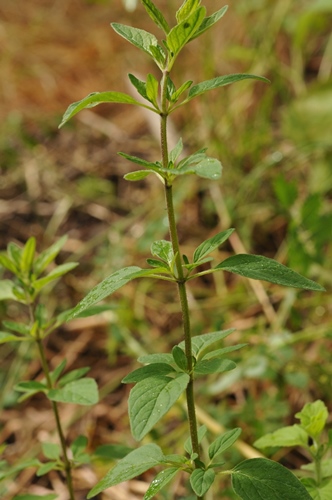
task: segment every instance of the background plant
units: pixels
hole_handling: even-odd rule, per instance
[[[61,234],[70,233],[61,260],[71,253],[82,263],[73,276],[67,276],[57,285],[58,295],[46,294],[49,316],[76,303],[85,291],[116,268],[137,263],[142,266],[152,239],[165,238],[164,211],[152,177],[133,185],[121,180],[128,167],[114,152],[124,149],[136,156],[149,149],[150,160],[159,156],[140,108],[107,106],[92,109],[86,123],[82,115],[59,135],[53,133],[64,104],[94,89],[123,88],[128,61],[133,72],[140,53],[118,37],[110,37],[108,3],[74,5],[58,0],[50,16],[38,0],[27,3],[19,1],[1,7],[5,54],[0,63],[6,86],[2,87],[1,166],[1,245],[11,240],[25,242],[32,233],[38,238],[40,248],[45,248]],[[193,64],[197,81],[209,79],[219,74],[245,72],[263,74],[273,80],[273,85],[237,84],[214,94],[213,99],[198,98],[188,109],[173,114],[173,122],[182,129],[189,151],[195,151],[206,141],[195,137],[209,137],[209,154],[224,159],[223,183],[186,178],[186,189],[176,191],[178,208],[187,201],[181,224],[181,239],[189,256],[202,239],[231,226],[238,228],[220,254],[219,260],[229,255],[238,235],[247,251],[279,258],[284,263],[293,256],[288,250],[287,223],[311,192],[320,195],[322,215],[330,213],[329,141],[306,141],[310,128],[323,137],[329,129],[326,102],[329,94],[328,47],[330,14],[328,2],[320,12],[307,2],[287,3],[265,1],[257,4],[239,1],[229,10],[221,28],[206,33],[195,59],[190,45],[174,79],[192,78]],[[199,394],[201,406],[209,410],[217,425],[237,426],[245,424],[242,436],[247,443],[292,421],[291,416],[312,398],[321,398],[328,404],[330,396],[329,327],[331,315],[329,294],[301,294],[301,301],[294,290],[264,286],[276,310],[274,326],[246,281],[229,276],[225,285],[221,273],[191,283],[195,334],[235,326],[241,333],[241,342],[249,342],[252,347],[232,354],[239,367],[202,387]],[[90,365],[105,395],[111,390],[111,379],[116,392],[93,413],[97,426],[92,428],[85,416],[93,441],[130,441],[123,418],[119,418],[126,390],[116,385],[133,364],[130,358],[145,354],[143,350],[168,350],[179,338],[177,305],[161,306],[165,291],[164,282],[154,282],[143,280],[119,290],[111,312],[83,324],[79,320],[54,332],[47,349],[54,362],[61,354],[68,357],[68,368]],[[13,385],[23,378],[34,376],[36,366],[24,344],[14,366],[10,362],[16,351],[14,343],[1,347],[2,439],[10,443],[5,453],[12,463],[24,450],[32,450],[29,430],[38,427],[49,433],[47,412],[35,398],[15,411]],[[297,183],[298,199],[289,216],[276,200],[273,185],[275,175]],[[308,273],[293,261],[291,266],[329,287],[331,247],[328,242],[320,250],[321,265],[312,260]],[[152,28],[140,8],[132,16],[124,13],[121,2],[112,2],[112,20]],[[163,448],[179,441],[165,420],[155,434]],[[29,475],[20,473],[13,484],[21,491],[35,491]],[[307,458],[290,450],[282,461],[294,469]],[[66,415],[72,441],[77,434],[77,413],[68,408]],[[1,305],[1,316],[18,319],[20,312],[13,302]],[[301,58],[302,69],[294,71],[295,58],[289,58],[288,47],[295,47]],[[228,456],[230,466],[243,458],[241,452],[233,448]],[[142,235],[142,214],[149,218],[148,232]],[[143,56],[139,68],[144,73],[152,70]],[[295,91],[294,74],[300,75],[302,92]],[[109,122],[101,119],[107,116],[116,128],[108,139]],[[133,495],[142,498],[133,481],[128,483]],[[75,351],[68,350],[66,338],[74,340]],[[26,408],[38,408],[38,421]],[[296,120],[284,121],[297,107]],[[81,485],[89,478],[76,470]],[[179,408],[170,415],[182,422]],[[15,423],[24,418],[26,433]],[[301,31],[301,43],[295,46],[294,40]],[[110,61],[108,36],[114,50]],[[170,336],[163,335],[170,324],[173,330]],[[320,235],[328,238],[328,224]],[[274,30],[265,31],[273,18]],[[82,25],[86,34],[84,44],[81,37]],[[322,106],[311,104],[313,96]],[[102,355],[105,348],[111,364]],[[325,65],[325,77],[319,69]],[[112,259],[105,260],[111,249]],[[107,165],[112,162],[112,175]]]

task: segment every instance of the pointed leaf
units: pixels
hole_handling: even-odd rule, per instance
[[[213,251],[217,248],[228,239],[235,229],[232,228],[225,231],[223,231],[210,238],[206,240],[195,249],[193,257],[193,261],[196,262],[200,260]]]
[[[169,265],[166,263],[162,261],[157,259],[153,259],[149,258],[148,260],[147,258],[147,263],[151,266],[155,268],[163,267],[166,270],[170,271]]]
[[[140,475],[146,471],[162,462],[163,456],[161,449],[156,444],[147,444],[129,453],[128,455],[118,462],[116,466],[108,472],[104,478],[90,491],[87,497],[89,499],[97,495],[104,490],[122,482],[127,481]]]
[[[296,500],[312,500],[305,488],[293,473],[278,463],[267,459],[259,458],[246,460],[237,465],[232,471],[232,487],[242,500],[257,500],[258,498],[272,500],[283,500],[287,499]]]
[[[308,440],[308,433],[297,424],[296,425],[281,427],[283,428],[278,429],[272,433],[267,434],[255,441],[254,446],[258,448],[277,447],[282,447],[307,446]]]
[[[150,485],[143,498],[143,500],[149,500],[153,498],[162,488],[168,484],[179,471],[179,468],[173,467],[165,469],[159,472],[152,481]]]
[[[174,364],[174,360],[172,355],[169,353],[158,353],[154,354],[149,354],[138,357],[138,361],[141,363],[153,364],[154,363],[161,363]]]
[[[227,85],[240,81],[247,79],[254,79],[262,81],[266,83],[270,83],[268,79],[259,76],[248,74],[234,74],[230,75],[221,76],[205,81],[195,85],[190,89],[188,96],[188,100],[189,100],[208,91]]]
[[[63,264],[58,266],[49,273],[48,275],[33,282],[33,286],[35,290],[39,291],[40,290],[46,285],[62,276],[78,266],[78,263],[72,262],[68,262],[70,263]]]
[[[180,7],[176,13],[176,17],[178,24],[186,20],[193,12],[199,8],[201,1],[202,0],[184,0],[183,4]]]
[[[44,251],[35,259],[34,266],[34,271],[37,276],[41,274],[47,267],[50,263],[54,261],[57,256],[67,240],[67,236],[65,235]]]
[[[159,109],[158,102],[158,93],[159,83],[157,79],[151,74],[147,74],[146,90],[147,96],[149,101],[158,109]]]
[[[15,385],[15,390],[21,392],[28,392],[32,391],[37,392],[43,392],[47,390],[47,386],[43,383],[36,381],[27,381],[25,382],[21,382]]]
[[[183,145],[182,138],[180,138],[178,142],[174,148],[170,151],[169,156],[169,160],[174,164],[181,153],[183,149]]]
[[[36,476],[39,477],[44,476],[42,475],[48,474],[51,470],[55,470],[59,469],[59,466],[57,462],[55,461],[48,461],[50,462],[45,463],[40,466],[36,472]],[[40,498],[39,496],[38,499]]]
[[[122,459],[134,449],[121,444],[119,445],[102,445],[97,447],[92,455],[97,458],[101,460],[108,461],[116,459]]]
[[[236,428],[226,432],[220,436],[209,446],[208,451],[209,457],[211,460],[222,453],[234,444],[240,435],[242,431],[240,428]]]
[[[55,384],[61,374],[65,368],[67,361],[66,359],[63,359],[61,363],[50,373],[50,377],[53,384]]]
[[[140,80],[132,74],[128,74],[128,76],[132,84],[136,89],[138,92],[144,99],[149,100],[147,95],[146,88],[146,84],[145,82]]]
[[[63,387],[70,382],[72,382],[81,378],[89,371],[90,371],[90,367],[81,367],[83,368],[76,369],[71,371],[63,376],[59,381],[59,387]]]
[[[91,93],[81,100],[73,103],[68,107],[65,113],[59,126],[59,129],[75,115],[80,111],[84,109],[93,107],[103,103],[115,103],[132,104],[140,106],[145,107],[154,111],[156,110],[151,107],[139,102],[129,95],[121,92],[108,91],[104,92],[97,92]]]
[[[159,28],[160,28],[167,34],[169,31],[169,26],[163,15],[159,9],[153,4],[151,0],[141,0],[147,12],[151,18]]]
[[[4,267],[10,271],[14,274],[17,275],[18,271],[18,268],[15,262],[12,261],[8,256],[4,254],[0,254],[0,266]]]
[[[17,265],[17,269],[18,267],[19,269],[20,265],[22,254],[23,249],[19,246],[12,242],[10,242],[7,247],[7,254],[10,259]]]
[[[167,46],[171,54],[171,61],[168,69],[170,70],[175,59],[177,55],[199,28],[206,14],[206,10],[205,7],[200,7],[192,12],[188,17],[179,24],[172,28],[168,34],[166,40]]]
[[[158,45],[158,41],[156,37],[152,34],[144,30],[121,24],[117,23],[112,23],[111,25],[115,32],[124,38],[138,48],[142,50],[149,55],[155,60],[156,59],[154,54],[151,50],[151,46],[156,48]]]
[[[204,469],[195,469],[192,473],[190,477],[190,483],[196,495],[200,497],[204,495],[209,490],[213,483],[215,478],[215,471],[212,469],[202,470]]]
[[[74,441],[71,445],[70,448],[73,454],[73,457],[76,458],[83,454],[88,444],[88,439],[86,436],[80,435]]]
[[[221,357],[229,353],[240,349],[247,346],[248,344],[243,343],[245,344],[239,344],[232,346],[225,347],[220,349],[214,350],[205,354],[204,355],[202,359],[207,360],[207,359],[211,359],[217,357]]]
[[[0,331],[0,344],[6,343],[9,342],[15,342],[28,341],[33,339],[29,337],[24,337],[12,334],[12,333]]]
[[[18,495],[13,498],[13,500],[54,500],[58,498],[58,495],[56,494],[36,495],[32,494],[25,494],[21,495]]]
[[[187,359],[185,354],[183,350],[178,346],[174,346],[172,350],[172,355],[176,364],[181,370],[186,371],[187,371],[188,367]]]
[[[75,317],[94,304],[104,299],[135,278],[147,276],[155,272],[155,269],[144,270],[136,266],[130,266],[115,272],[93,288],[88,294],[73,310],[68,319],[69,320]]]
[[[193,355],[197,358],[197,357],[201,352],[214,343],[219,341],[225,338],[236,330],[234,329],[229,329],[227,330],[219,331],[205,334],[192,337],[192,351]],[[178,346],[184,349],[184,340]]]
[[[193,81],[189,80],[190,81],[187,81],[183,84],[173,93],[171,97],[171,101],[172,103],[176,103],[182,94],[192,85]]]
[[[226,5],[218,11],[213,14],[210,16],[206,17],[203,21],[201,25],[194,35],[192,36],[190,40],[192,40],[200,36],[201,35],[217,22],[221,19],[226,12],[228,8],[228,6]]]
[[[198,443],[200,444],[205,436],[207,432],[207,428],[204,424],[203,426],[200,426],[198,430]],[[187,453],[191,456],[193,452],[191,438],[187,438],[184,444],[184,448]]]
[[[83,379],[72,381],[62,388],[58,389],[53,389],[48,392],[48,398],[53,401],[78,404],[83,405],[93,405],[97,403],[99,399],[98,392],[98,388],[95,380],[91,378],[83,378]]]
[[[236,368],[236,363],[231,360],[214,358],[212,359],[204,359],[198,361],[194,368],[194,373],[203,375],[204,374],[220,373],[232,370]]]
[[[20,266],[22,271],[25,273],[29,272],[31,270],[35,254],[36,246],[36,240],[34,237],[30,237],[27,241],[23,249],[22,253]]]
[[[122,383],[136,383],[141,381],[147,378],[153,377],[159,375],[167,375],[170,373],[175,371],[171,365],[164,363],[155,363],[139,368],[135,370],[122,379]]]
[[[128,160],[136,164],[149,168],[158,169],[158,165],[156,163],[148,161],[138,157],[132,156],[122,152],[119,152],[118,154]]]
[[[11,321],[3,321],[3,325],[7,328],[13,331],[21,334],[26,336],[30,334],[30,328],[28,325]]]
[[[323,287],[313,281],[306,278],[274,260],[262,256],[242,254],[239,254],[226,259],[213,269],[220,269],[253,279],[262,280],[281,285],[298,288],[317,291],[324,291]]]
[[[222,166],[220,161],[214,158],[206,157],[199,162],[195,164],[190,164],[174,170],[174,175],[178,175],[195,174],[203,178],[206,178],[211,180],[215,180],[221,178]]]
[[[181,373],[174,378],[163,376],[154,376],[137,383],[131,391],[129,398],[129,412],[132,434],[136,440],[141,440],[153,427],[169,410],[185,389],[189,381],[189,374]]]

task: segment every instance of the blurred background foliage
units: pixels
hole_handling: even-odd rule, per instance
[[[230,0],[228,12],[215,28],[191,43],[181,56],[172,78],[177,85],[190,78],[196,83],[221,74],[251,72],[270,78],[271,85],[246,81],[206,95],[172,115],[171,142],[181,136],[189,153],[207,145],[209,154],[220,159],[224,168],[221,183],[188,178],[177,181],[176,194],[181,242],[187,255],[204,239],[230,226],[237,232],[215,256],[219,260],[234,252],[258,253],[276,259],[324,285],[328,293],[297,292],[272,285],[252,283],[231,275],[206,276],[190,286],[193,334],[231,327],[238,329],[226,342],[248,342],[248,347],[232,356],[239,364],[235,371],[197,384],[199,405],[211,414],[215,425],[243,427],[243,440],[250,444],[264,433],[294,422],[294,414],[307,402],[321,397],[331,410],[332,280],[332,5],[330,0]],[[109,24],[114,21],[157,32],[141,7],[132,0],[41,0],[0,2],[0,119],[0,242],[3,250],[9,241],[24,243],[30,235],[37,238],[40,251],[63,234],[70,235],[60,259],[79,260],[80,266],[49,292],[45,299],[49,314],[75,305],[92,286],[122,265],[144,265],[152,240],[168,237],[160,186],[152,177],[133,185],[122,178],[132,166],[115,154],[120,151],[154,160],[158,159],[158,124],[140,109],[116,105],[102,106],[82,113],[60,132],[56,128],[67,105],[93,91],[114,90],[129,92],[127,72],[143,78],[149,72],[157,73],[145,56],[113,33]],[[133,446],[126,415],[127,388],[119,383],[141,353],[169,350],[181,337],[179,309],[174,290],[166,284],[144,280],[128,285],[108,302],[109,310],[98,316],[71,322],[50,338],[47,348],[54,366],[66,355],[69,368],[90,365],[104,396],[101,404],[91,411],[63,408],[65,422],[73,439],[80,433],[88,434],[91,449],[101,443],[123,443]],[[1,395],[0,429],[5,459],[13,463],[40,452],[39,442],[53,433],[46,401],[37,397],[18,406],[13,386],[20,378],[39,378],[39,367],[32,350],[7,344],[1,347],[0,379]],[[180,404],[153,433],[153,438],[171,452],[178,452],[185,428],[185,415]],[[4,495],[59,489],[58,477],[34,478],[33,471],[20,474]],[[294,470],[308,460],[300,451],[272,450],[271,455]],[[13,303],[0,303],[0,318],[23,318],[25,313]],[[103,468],[76,478],[82,489],[91,487]],[[156,3],[166,14],[174,12],[181,2],[160,0]],[[230,466],[244,457],[237,449],[227,457]],[[142,498],[135,481],[125,498]],[[181,499],[182,484],[176,484],[168,495]],[[209,14],[222,6],[206,0]],[[122,498],[115,492],[103,498]]]

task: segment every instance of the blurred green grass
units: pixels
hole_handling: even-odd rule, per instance
[[[207,95],[174,116],[174,125],[190,152],[208,144],[209,154],[219,157],[224,166],[222,182],[213,185],[202,180],[180,179],[176,188],[180,236],[186,254],[215,232],[234,226],[246,251],[274,257],[328,288],[324,294],[287,290],[264,284],[265,291],[277,314],[269,319],[247,281],[224,275],[199,280],[191,288],[193,334],[234,326],[238,329],[231,341],[249,342],[249,346],[233,357],[239,361],[239,371],[211,379],[199,389],[199,402],[221,425],[241,425],[248,443],[286,423],[293,423],[293,415],[306,402],[321,397],[331,410],[332,272],[332,113],[332,8],[329,1],[239,0],[230,4],[229,11],[216,28],[188,46],[173,77],[176,84],[186,79],[201,81],[221,74],[247,72],[268,76],[272,85],[244,82]],[[115,21],[151,29],[151,25],[139,5],[134,12],[125,11],[120,1],[88,1],[73,5],[57,0],[51,10],[42,0],[0,6],[3,21],[0,26],[5,56],[0,60],[0,71],[4,76],[0,89],[3,105],[0,128],[1,183],[0,188],[0,233],[2,249],[10,241],[24,242],[31,234],[38,238],[40,250],[61,234],[70,234],[63,260],[72,252],[82,265],[47,297],[49,313],[73,305],[97,282],[121,266],[145,263],[151,241],[168,236],[159,185],[149,178],[139,184],[125,183],[122,176],[131,166],[115,154],[119,149],[151,159],[158,157],[158,146],[145,116],[138,110],[112,106],[96,108],[83,122],[78,118],[60,132],[56,130],[62,113],[69,103],[95,90],[125,90],[128,71],[142,75],[153,70],[143,56],[113,33],[108,22]],[[134,363],[133,359],[144,351],[167,351],[181,336],[176,292],[162,284],[143,281],[117,293],[113,312],[99,333],[110,371]],[[26,374],[33,358],[33,352],[18,352],[20,362],[14,362],[15,347],[3,347],[0,380],[4,387],[2,406],[10,409],[16,400],[11,388],[17,378]],[[174,450],[185,427],[184,414],[178,409],[153,434],[161,444]],[[50,346],[50,353],[64,353],[71,336],[65,330]],[[17,317],[22,314],[16,306],[0,304],[0,317]],[[291,453],[283,458],[285,464],[296,469],[305,458]],[[217,260],[240,248],[235,240],[215,255]],[[130,440],[125,427],[115,425],[118,440]],[[162,7],[178,6],[174,1],[157,3]],[[172,419],[184,423],[172,430]],[[6,428],[8,418],[3,416],[2,429]],[[229,463],[240,459],[236,451]],[[98,377],[97,362],[90,360]],[[100,439],[101,431],[95,431],[94,440]]]

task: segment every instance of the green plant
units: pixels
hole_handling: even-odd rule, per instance
[[[54,261],[67,239],[63,237],[37,256],[35,238],[31,236],[23,248],[13,243],[8,243],[7,252],[0,253],[0,265],[14,275],[13,279],[5,279],[0,281],[0,300],[14,300],[23,305],[26,310],[27,316],[26,322],[4,321],[3,324],[7,331],[0,331],[0,344],[11,342],[19,343],[26,342],[36,345],[44,378],[40,380],[25,381],[17,383],[15,390],[23,394],[18,401],[22,401],[39,393],[45,394],[51,404],[55,420],[59,443],[47,442],[42,443],[42,451],[47,461],[41,462],[37,459],[30,459],[10,468],[5,462],[0,463],[3,470],[0,474],[0,479],[4,479],[25,468],[32,466],[37,468],[37,475],[41,476],[53,470],[64,471],[70,500],[74,500],[74,490],[72,480],[72,469],[90,461],[90,456],[86,453],[87,437],[79,436],[70,446],[70,452],[68,451],[64,432],[59,410],[58,403],[71,403],[83,405],[94,405],[98,400],[98,390],[95,380],[84,375],[89,371],[89,367],[80,368],[63,374],[67,363],[65,359],[51,371],[45,351],[45,340],[53,331],[66,322],[71,310],[64,312],[53,318],[48,318],[45,306],[39,300],[43,293],[45,287],[76,267],[77,263],[69,262],[55,267]],[[29,500],[44,498],[39,496],[28,495]],[[52,270],[45,275],[46,268],[53,263]],[[43,497],[50,500],[57,496],[49,496]],[[26,498],[20,495],[20,500]]]
[[[327,499],[331,497],[332,491],[332,459],[330,459],[332,443],[332,436],[331,429],[328,433],[328,438],[326,441],[326,425],[328,417],[328,409],[320,399],[312,403],[307,403],[300,412],[294,416],[300,420],[300,423],[281,428],[258,439],[254,444],[257,448],[292,447],[299,446],[303,448],[312,459],[312,463],[301,466],[301,470],[305,471],[307,477],[302,478],[301,481],[305,486],[312,498]]]
[[[152,498],[180,471],[188,473],[191,487],[197,499],[203,499],[218,475],[231,475],[234,490],[242,499],[255,500],[259,498],[280,499],[310,498],[304,487],[291,472],[275,462],[260,458],[244,461],[231,470],[222,470],[223,463],[215,460],[237,441],[242,430],[238,428],[228,430],[209,445],[206,459],[203,455],[200,444],[206,433],[205,426],[198,428],[195,407],[194,380],[212,373],[222,373],[234,368],[236,364],[225,356],[231,352],[241,348],[243,343],[226,349],[220,342],[234,330],[218,331],[192,337],[186,283],[196,278],[215,272],[226,271],[250,278],[264,280],[281,285],[321,291],[322,287],[273,260],[261,256],[241,254],[230,257],[211,268],[202,270],[196,269],[212,260],[210,254],[229,238],[234,229],[228,229],[201,243],[195,250],[191,259],[181,253],[173,201],[173,185],[179,176],[194,174],[206,179],[217,180],[221,177],[221,165],[219,161],[206,155],[206,147],[188,156],[182,156],[183,146],[181,137],[173,149],[169,151],[167,122],[169,115],[198,96],[215,89],[246,79],[253,79],[268,82],[264,77],[248,74],[235,74],[217,77],[194,85],[191,79],[176,87],[170,75],[179,54],[188,43],[201,35],[223,17],[228,7],[222,8],[210,16],[206,16],[206,10],[199,0],[185,0],[176,13],[177,24],[171,28],[162,13],[151,0],[142,0],[143,6],[156,25],[162,30],[165,39],[161,45],[155,36],[143,30],[116,23],[112,24],[113,29],[121,36],[151,57],[161,72],[160,80],[150,73],[144,82],[129,73],[130,82],[145,101],[140,101],[122,92],[109,92],[93,93],[69,106],[60,125],[64,124],[81,110],[103,103],[119,103],[136,105],[146,108],[160,116],[160,161],[150,161],[123,153],[119,155],[144,168],[124,175],[128,181],[139,181],[151,174],[156,175],[164,188],[171,241],[157,240],[151,246],[152,258],[146,259],[150,268],[144,269],[137,266],[127,267],[113,273],[93,289],[76,307],[70,317],[74,317],[110,295],[130,281],[139,278],[161,279],[177,285],[182,313],[183,340],[172,348],[172,353],[159,353],[142,356],[137,360],[144,365],[125,377],[123,383],[134,383],[129,398],[129,412],[132,434],[137,441],[142,440],[185,392],[189,427],[189,439],[184,443],[184,455],[164,455],[160,447],[153,443],[147,443],[126,455],[87,495],[91,498],[108,487],[137,476],[155,466],[162,468],[144,495],[145,500]]]

